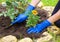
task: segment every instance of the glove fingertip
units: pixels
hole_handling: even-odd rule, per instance
[[[26,31],[28,32],[32,30],[32,27],[31,27]]]
[[[39,32],[36,32],[37,35]]]
[[[32,30],[27,33],[30,34],[34,31]]]
[[[16,20],[18,18],[16,17],[14,20]]]
[[[28,32],[32,29],[28,29],[27,32]]]

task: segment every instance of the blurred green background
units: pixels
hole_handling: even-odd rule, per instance
[[[58,0],[42,0],[42,2],[43,2],[45,6],[55,6],[57,4]]]
[[[58,1],[59,0],[42,0],[42,2],[43,2],[45,6],[55,6]],[[0,3],[4,1],[7,1],[5,0],[0,0]],[[31,0],[27,0],[29,1]]]

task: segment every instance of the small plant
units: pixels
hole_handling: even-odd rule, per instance
[[[3,3],[3,7],[6,3],[6,11],[2,11],[4,12],[0,13],[0,16],[4,15],[5,17],[8,16],[10,17],[12,21],[13,21],[16,16],[14,15],[18,15],[19,12],[19,14],[25,11],[26,7],[28,4],[29,3],[28,0],[6,0],[5,3],[4,5]],[[24,8],[23,9],[23,7],[24,7]]]
[[[13,7],[12,9],[8,9],[7,11],[0,13],[0,16],[4,15],[5,17],[8,16],[9,16],[12,21],[13,21],[16,16],[17,14],[18,16],[19,11],[14,9]]]
[[[17,14],[18,16],[19,11],[12,8],[11,10],[10,8],[7,12],[7,17],[8,15],[11,19],[13,21],[16,16]]]
[[[37,15],[39,13],[35,10],[33,10],[30,14],[27,20],[26,19],[27,23],[26,21],[26,27],[28,27],[35,26],[38,22],[40,17]]]
[[[19,5],[18,6],[19,9],[23,11],[20,13],[24,12],[29,3],[29,1],[27,0],[17,0]]]
[[[12,8],[16,8],[20,10],[20,13],[24,12],[29,2],[28,0],[9,0],[11,1],[7,0],[6,0],[7,6],[8,9],[14,7]]]
[[[13,7],[18,7],[18,3],[16,1],[12,1],[6,0],[7,8],[13,8],[11,7],[15,8]]]

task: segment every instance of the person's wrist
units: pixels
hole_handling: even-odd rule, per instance
[[[57,12],[52,16],[48,18],[48,22],[49,20],[52,24],[60,19],[60,10]]]
[[[29,4],[27,8],[26,7],[26,11],[31,11],[35,9],[35,7]]]
[[[35,7],[36,7],[36,5],[41,1],[39,0],[32,0],[30,4],[31,5]]]
[[[58,14],[60,17],[60,8],[56,14]]]
[[[29,4],[35,7],[37,6],[32,3]]]

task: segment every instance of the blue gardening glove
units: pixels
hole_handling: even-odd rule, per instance
[[[13,22],[10,24],[20,23],[27,19],[30,11],[34,10],[36,8],[34,6],[30,5],[26,8],[26,9],[24,13],[17,16]]]
[[[45,20],[45,21],[41,23],[36,25],[35,27],[31,27],[27,30],[28,34],[33,33],[40,33],[41,32],[49,26],[52,24],[47,20]]]

